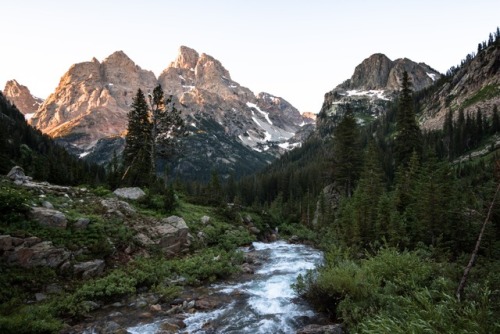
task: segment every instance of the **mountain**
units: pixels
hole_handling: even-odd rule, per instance
[[[15,104],[19,111],[23,113],[27,119],[31,118],[34,113],[38,110],[39,106],[43,103],[43,99],[33,96],[30,91],[26,86],[20,84],[15,80],[9,80],[6,84],[3,93],[5,97]]]
[[[494,106],[500,107],[500,42],[491,43],[487,48],[485,43],[477,55],[468,55],[462,62],[460,66],[452,67],[444,77],[434,86],[424,93],[421,100],[422,109],[421,124],[424,129],[441,129],[443,125],[446,113],[451,111],[455,120],[458,118],[458,112],[460,109],[464,110],[465,115],[469,114],[473,117],[479,108],[488,119],[492,114]]]
[[[31,124],[43,132],[55,138],[61,138],[82,149],[88,149],[94,146],[100,138],[122,135],[127,126],[127,111],[139,87],[147,92],[152,90],[156,84],[156,79],[154,73],[142,69],[138,66],[121,50],[112,54],[101,63],[95,58],[91,61],[73,65],[62,77],[57,88],[40,107],[31,120]]]
[[[393,61],[383,54],[378,53],[370,56],[355,68],[352,77],[325,94],[324,102],[319,115],[318,126],[324,126],[323,121],[327,116],[331,116],[342,115],[347,105],[354,110],[360,121],[366,121],[377,117],[385,112],[388,106],[387,102],[391,100],[395,97],[395,93],[400,89],[400,82],[403,72],[406,71],[409,75],[414,91],[419,91],[430,86],[442,75],[424,63],[417,63],[405,58],[401,59],[397,59]]]
[[[70,150],[91,161],[102,163],[109,161],[114,152],[120,153],[123,148],[123,137],[127,127],[127,116],[133,98],[139,87],[148,94],[159,82],[167,95],[172,95],[177,108],[181,110],[191,134],[185,141],[185,150],[177,165],[168,166],[172,174],[207,179],[211,170],[217,170],[227,176],[261,168],[287,150],[300,144],[314,126],[314,121],[301,115],[299,111],[283,98],[266,93],[255,94],[250,90],[231,79],[229,71],[215,58],[182,45],[176,59],[156,78],[152,72],[141,69],[122,51],[115,52],[101,63],[95,58],[91,61],[73,65],[61,79],[57,88],[41,106],[31,120],[32,125],[53,137]]]

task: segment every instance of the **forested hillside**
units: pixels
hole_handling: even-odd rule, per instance
[[[24,115],[0,93],[0,174],[7,174],[12,167],[16,165],[22,166],[27,174],[38,180],[67,185],[86,184],[94,184],[106,181],[104,168],[84,162],[67,152],[63,147],[56,145],[50,137],[33,128],[26,123]]]
[[[403,75],[401,91],[386,114],[367,125],[361,127],[346,104],[347,111],[342,119],[330,120],[332,132],[313,135],[303,147],[286,155],[263,172],[239,182],[236,198],[244,203],[265,210],[286,229],[293,227],[302,238],[324,249],[327,253],[325,266],[298,280],[296,290],[333,318],[345,323],[352,332],[373,333],[443,332],[488,333],[499,332],[500,300],[500,204],[497,191],[500,180],[500,158],[497,145],[499,130],[498,105],[493,105],[491,112],[483,113],[479,108],[474,114],[457,108],[455,117],[449,112],[441,129],[421,130],[417,121],[421,115],[422,105],[444,83],[452,81],[459,71],[452,69],[443,79],[423,93],[413,95],[411,82]],[[493,40],[484,45],[480,52],[491,54],[500,48],[500,36],[496,33]],[[465,60],[460,67],[465,70],[472,60]],[[304,225],[312,232],[304,233]]]

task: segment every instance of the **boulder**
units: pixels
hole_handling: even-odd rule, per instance
[[[90,220],[89,218],[85,218],[81,217],[82,218],[78,218],[73,225],[74,228],[79,229],[86,229],[90,222]]]
[[[18,166],[14,166],[9,172],[7,175],[8,178],[13,181],[20,181],[21,183],[25,181],[28,181],[30,178],[26,176],[22,167]]]
[[[161,220],[161,225],[157,226],[155,229],[156,234],[160,237],[158,244],[162,250],[166,255],[176,255],[184,251],[189,247],[190,243],[188,236],[189,234],[189,229],[185,222],[181,217],[175,216],[171,216]]]
[[[99,276],[103,273],[105,266],[105,262],[102,260],[96,259],[96,260],[79,263],[78,263],[73,266],[73,270],[75,274],[85,279],[93,277]]]
[[[41,225],[48,227],[65,229],[67,226],[67,220],[65,216],[62,212],[56,210],[43,207],[35,207],[31,209],[31,217]]]
[[[205,225],[209,224],[211,219],[210,217],[205,215],[206,216],[201,217],[201,219],[200,219],[202,224]]]
[[[54,209],[54,208],[53,204],[47,201],[43,201],[42,203],[42,207],[46,208],[47,209]]]
[[[114,213],[120,216],[126,215],[127,216],[131,216],[135,214],[136,213],[135,209],[132,208],[129,203],[115,199],[106,199],[101,201],[101,205],[107,210],[107,213]]]
[[[3,258],[11,265],[18,265],[27,268],[39,266],[47,266],[53,268],[57,268],[70,258],[70,253],[64,249],[54,247],[50,241],[45,241],[43,242],[39,242],[33,245],[28,242],[26,242],[12,250],[7,251],[3,254]]]
[[[126,199],[137,200],[145,196],[146,196],[145,192],[141,189],[137,187],[129,187],[127,188],[119,188],[114,191],[114,194],[119,197],[122,198]]]

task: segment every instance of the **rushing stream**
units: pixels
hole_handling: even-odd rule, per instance
[[[313,268],[322,261],[322,253],[307,246],[291,244],[281,241],[271,243],[253,243],[255,251],[266,255],[266,260],[253,276],[252,280],[238,283],[223,285],[216,285],[212,287],[213,293],[221,293],[239,295],[233,301],[223,307],[213,311],[195,313],[184,320],[187,327],[181,330],[182,332],[202,334],[211,333],[295,333],[296,329],[302,325],[305,319],[316,316],[311,308],[306,304],[297,299],[291,287],[297,276],[307,270]],[[128,328],[128,332],[134,334],[155,334],[159,329],[161,320],[155,323]],[[211,330],[206,330],[206,324],[210,324]]]

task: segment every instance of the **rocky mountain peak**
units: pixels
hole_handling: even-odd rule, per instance
[[[439,73],[424,63],[417,63],[407,58],[397,59],[393,61],[383,54],[377,53],[367,58],[355,68],[352,77],[325,94],[325,99],[318,118],[317,127],[328,130],[331,125],[328,118],[334,118],[343,115],[348,106],[359,116],[358,121],[361,123],[371,118],[376,118],[387,110],[388,102],[396,96],[401,87],[401,79],[404,71],[408,73],[414,92],[430,86],[441,77]]]
[[[152,72],[143,70],[138,66],[121,50],[112,54],[101,63],[93,57],[92,61],[75,64],[63,75],[57,88],[42,105],[30,121],[32,125],[53,137],[72,137],[72,144],[85,148],[93,146],[99,138],[120,135],[126,127],[128,109],[138,88],[148,91],[152,90],[156,84],[156,78]]]
[[[393,63],[388,57],[380,53],[376,53],[366,59],[356,67],[353,75],[350,80],[349,86],[345,88],[370,90],[381,89],[385,88]]]
[[[29,116],[36,112],[39,107],[43,102],[43,100],[39,98],[32,95],[29,89],[25,86],[20,84],[15,80],[9,80],[6,84],[3,93],[10,101],[16,105],[19,110],[29,118]]]
[[[170,67],[179,68],[190,70],[195,68],[199,58],[199,55],[197,51],[193,49],[186,46],[181,46],[179,50],[179,53],[176,60],[170,65]]]
[[[400,80],[404,71],[408,73],[415,92],[431,85],[434,81],[440,77],[440,74],[425,63],[417,63],[407,58],[397,59],[393,61],[389,59],[386,55],[380,53],[376,53],[367,58],[360,64],[356,68],[351,78],[343,83],[337,88],[342,88],[346,90],[359,90],[364,91],[377,90],[381,90],[393,92],[400,90]]]

